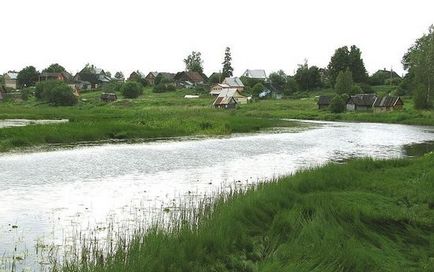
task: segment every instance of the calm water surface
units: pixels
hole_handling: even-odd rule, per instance
[[[148,224],[165,210],[171,209],[193,195],[199,198],[223,190],[228,190],[236,184],[244,186],[291,173],[300,169],[320,165],[332,160],[339,161],[354,157],[395,158],[404,156],[409,145],[434,141],[434,127],[358,123],[310,122],[315,126],[311,129],[290,131],[283,133],[266,133],[200,140],[169,141],[140,144],[125,144],[96,146],[46,152],[0,155],[0,269],[10,270],[13,258],[18,271],[25,269],[32,271],[45,270],[49,261],[47,255],[76,247],[77,236],[90,235],[107,238],[106,227],[111,226],[114,230],[132,231],[139,224]]]

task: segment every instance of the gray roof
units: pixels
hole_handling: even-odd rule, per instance
[[[357,106],[363,106],[372,107],[376,98],[377,98],[375,94],[358,94],[350,97],[347,103],[348,104],[353,104]]]
[[[393,107],[397,105],[402,105],[403,103],[399,96],[385,96],[383,97],[377,97],[373,105],[375,107]]]
[[[9,72],[5,74],[10,78],[10,79],[15,80],[17,79],[18,73],[19,72]]]
[[[230,86],[231,87],[244,87],[244,85],[241,80],[237,77],[227,77],[227,79],[226,77],[222,83]]]
[[[243,76],[251,78],[260,79],[265,79],[267,78],[265,70],[259,69],[252,70],[248,69],[243,73]]]

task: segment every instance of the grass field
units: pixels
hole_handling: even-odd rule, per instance
[[[380,161],[369,159],[351,161],[344,164],[330,164],[323,167],[302,172],[275,182],[263,184],[256,188],[221,201],[202,215],[196,227],[178,221],[178,228],[168,231],[155,230],[145,233],[138,233],[132,243],[119,249],[106,259],[83,256],[64,267],[63,271],[224,271],[417,271],[434,271],[434,154],[430,153],[421,158]]]
[[[382,113],[360,113],[350,112],[339,114],[333,114],[328,111],[317,109],[315,96],[323,93],[331,94],[331,90],[318,91],[307,95],[301,95],[296,99],[268,100],[260,100],[242,106],[236,110],[218,110],[211,107],[213,98],[205,94],[198,99],[185,99],[184,95],[194,92],[189,90],[180,90],[170,93],[153,93],[150,88],[146,88],[144,95],[137,99],[122,99],[108,104],[100,102],[99,98],[100,92],[91,92],[82,94],[79,105],[71,107],[53,107],[46,104],[40,103],[32,98],[28,101],[0,103],[0,119],[16,118],[39,119],[70,119],[69,123],[64,124],[29,126],[25,127],[0,129],[0,153],[18,148],[27,148],[40,145],[53,144],[74,144],[80,142],[111,140],[140,140],[179,136],[196,135],[224,135],[237,132],[253,132],[264,128],[280,126],[292,126],[295,124],[279,120],[283,118],[343,121],[354,121],[400,123],[420,125],[434,125],[434,111],[414,111],[411,99],[405,99],[405,109],[401,111]]]

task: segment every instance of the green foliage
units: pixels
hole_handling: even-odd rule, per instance
[[[352,75],[350,71],[348,70],[344,72],[343,71],[339,72],[339,74],[336,80],[335,90],[338,95],[347,94],[351,94],[353,89],[353,84]]]
[[[290,95],[299,91],[300,89],[300,88],[295,78],[291,77],[287,77],[286,88],[284,90],[284,94],[286,95]]]
[[[347,46],[342,47],[337,49],[332,57],[328,66],[328,74],[331,84],[335,85],[338,76],[340,72],[348,70],[352,72],[354,80],[357,83],[366,82],[368,78],[366,69],[365,68],[363,60],[361,57],[361,52],[359,48],[354,45],[349,50]]]
[[[241,77],[240,78],[240,79],[244,86],[247,87],[253,88],[256,84],[260,83],[264,83],[264,81],[259,79],[251,78],[243,76]]]
[[[65,84],[60,84],[54,88],[50,91],[48,93],[48,102],[53,105],[58,106],[72,106],[78,103],[78,98],[75,96],[71,87]]]
[[[279,70],[278,72],[274,72],[270,74],[268,79],[271,85],[276,89],[283,92],[287,86],[287,77],[283,70]]]
[[[42,81],[37,83],[35,89],[35,96],[37,99],[42,100],[48,101],[50,96],[50,91],[56,87],[60,85],[65,84],[61,81],[57,80],[48,80],[46,81]]]
[[[223,81],[222,74],[220,73],[213,73],[208,79],[208,84],[212,85],[215,84],[221,83]]]
[[[308,91],[316,89],[322,86],[320,71],[318,67],[314,66],[309,67],[307,62],[305,62],[305,64],[299,66],[296,73],[294,77],[298,84],[298,85],[302,91]]]
[[[38,79],[39,74],[35,67],[31,66],[27,66],[20,71],[17,76],[18,85],[21,87],[27,87],[34,86]]]
[[[21,99],[25,101],[27,101],[32,94],[33,94],[34,88],[28,87],[30,88],[25,88],[21,90]]]
[[[197,72],[201,74],[203,73],[203,61],[201,58],[201,53],[199,52],[192,51],[192,52],[184,61],[186,68],[187,71],[192,72]]]
[[[258,83],[256,83],[252,89],[251,92],[253,96],[258,97],[258,96],[264,89],[264,85],[260,82]]]
[[[121,92],[121,88],[123,84],[124,83],[122,83],[118,81],[111,81],[108,83],[103,85],[102,87],[102,91],[106,93],[114,93]]]
[[[345,100],[342,96],[338,95],[336,95],[330,102],[330,111],[334,113],[340,113],[344,112],[346,108],[346,104]]]
[[[368,94],[370,93],[374,93],[374,91],[372,87],[367,83],[359,83],[356,85],[360,86],[360,87],[362,91],[362,93]]]
[[[348,94],[359,94],[363,93],[363,91],[361,87],[357,84],[355,84],[352,86],[351,93]]]
[[[57,63],[53,63],[55,64],[52,64],[48,67],[43,70],[42,72],[51,73],[59,73],[64,72],[67,70],[64,67]]]
[[[413,86],[417,86],[414,91],[413,95],[414,97],[415,107],[421,109],[426,109],[432,107],[432,101],[434,94],[434,24],[429,29],[428,34],[425,34],[420,38],[414,44],[403,57],[404,68],[408,70],[412,77],[411,80]]]
[[[143,94],[143,87],[140,83],[133,81],[127,81],[121,85],[121,91],[122,95],[126,98],[136,98]]]
[[[229,47],[226,47],[225,52],[224,60],[222,64],[223,66],[222,74],[222,78],[231,77],[233,76],[233,70],[234,70],[231,64],[232,59],[230,49]]]
[[[116,72],[114,77],[119,80],[124,80],[124,78],[125,78],[123,73],[121,71],[117,71],[119,72]]]

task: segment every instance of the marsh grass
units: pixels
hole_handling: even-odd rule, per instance
[[[83,250],[85,256],[65,263],[59,270],[68,272],[77,271],[432,271],[434,267],[434,153],[416,159],[382,160],[365,159],[350,161],[344,164],[329,164],[320,168],[304,171],[277,181],[261,184],[244,191],[233,191],[214,200],[201,202],[195,209],[184,208],[178,217],[171,218],[171,228],[159,225],[147,230],[140,229],[129,239],[118,237],[116,241],[116,249],[106,256],[102,254],[92,255],[88,252],[99,250],[90,246]]]

